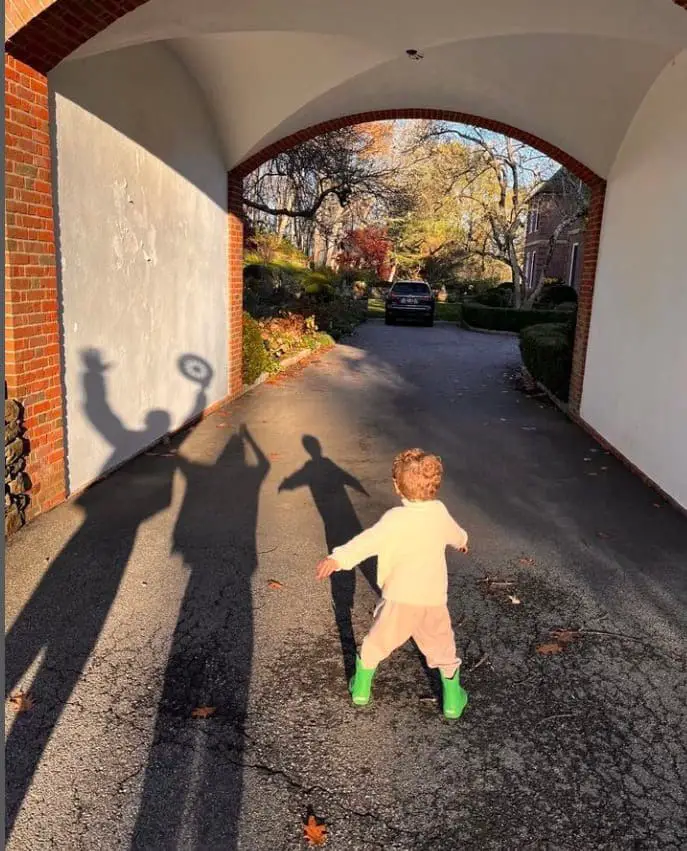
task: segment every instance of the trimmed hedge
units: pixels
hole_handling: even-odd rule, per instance
[[[537,306],[545,309],[567,303],[577,303],[578,297],[577,291],[573,287],[562,284],[551,284],[545,286],[540,293],[535,303]]]
[[[561,321],[561,315],[560,311],[538,310],[532,309],[530,310],[488,306],[474,302],[464,302],[463,307],[462,318],[467,325],[480,329],[519,332],[525,327],[546,323],[556,323]]]
[[[263,340],[260,326],[249,314],[244,312],[243,319],[243,380],[245,385],[251,385],[265,372],[270,369],[270,359]]]
[[[520,350],[524,364],[534,378],[539,381],[561,400],[568,401],[572,363],[573,333],[571,333],[571,324],[558,322],[531,326],[523,329],[520,335]]]

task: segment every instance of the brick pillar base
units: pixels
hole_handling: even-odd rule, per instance
[[[29,445],[27,471],[31,480],[30,501],[27,511],[29,517],[53,507],[64,499],[66,491],[58,293],[53,211],[51,155],[48,103],[48,82],[45,76],[6,54],[5,69],[6,147],[5,152],[6,184],[5,267],[5,361],[7,394],[24,406],[25,437]]]
[[[606,183],[598,180],[591,188],[590,206],[585,230],[583,263],[578,300],[577,319],[569,397],[569,406],[572,413],[577,416],[580,410],[592,309],[596,273],[604,204]]]
[[[228,269],[229,291],[229,396],[235,398],[243,389],[243,270],[244,252],[243,241],[244,237],[242,195],[243,179],[230,172],[228,178]]]

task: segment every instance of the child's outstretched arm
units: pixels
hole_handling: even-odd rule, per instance
[[[447,544],[461,552],[468,553],[468,534],[453,518],[447,510],[446,514],[447,532]]]
[[[384,535],[384,517],[378,523],[351,539],[348,543],[333,550],[331,555],[319,562],[316,568],[316,578],[322,580],[338,570],[351,570],[369,558],[377,554]]]

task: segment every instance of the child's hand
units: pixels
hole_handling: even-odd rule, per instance
[[[460,548],[459,551],[459,552],[467,554],[469,552],[469,548],[467,544],[466,545]]]
[[[338,566],[337,562],[333,559],[328,557],[319,562],[316,568],[316,577],[318,580],[322,580],[328,577],[337,570]]]

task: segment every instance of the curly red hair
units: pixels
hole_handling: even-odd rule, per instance
[[[441,459],[436,455],[427,453],[418,448],[406,450],[397,455],[393,462],[392,469],[393,479],[401,495],[411,501],[426,501],[434,499],[441,485],[443,474],[443,465]]]

